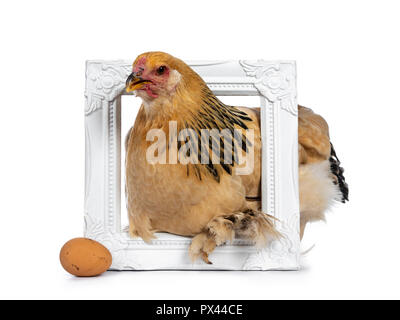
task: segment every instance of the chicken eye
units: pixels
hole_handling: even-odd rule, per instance
[[[166,68],[166,66],[160,66],[157,70],[157,74],[160,75],[161,75],[165,72]]]

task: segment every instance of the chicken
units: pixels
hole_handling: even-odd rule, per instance
[[[190,257],[194,260],[200,257],[207,263],[211,263],[208,256],[218,246],[237,237],[249,239],[261,246],[281,236],[274,226],[274,217],[260,211],[261,169],[261,145],[259,109],[228,106],[221,102],[212,92],[198,74],[182,61],[168,54],[160,52],[148,52],[137,57],[133,64],[132,72],[126,82],[126,91],[133,92],[143,100],[134,125],[126,138],[126,193],[130,235],[150,241],[158,231],[193,237],[189,250]],[[313,113],[310,109],[299,106],[299,167],[301,238],[308,222],[324,219],[324,213],[335,199],[345,201],[348,197],[348,190],[339,161],[330,142],[327,124],[323,118]],[[214,136],[202,136],[203,129],[216,129],[238,134],[231,135],[231,149],[227,140],[220,139],[220,153],[213,149]],[[254,150],[253,170],[245,175],[235,174],[237,170],[245,166],[237,159],[248,154],[250,149]],[[253,137],[245,135],[248,131],[253,131]],[[183,140],[179,132],[187,132]],[[165,143],[161,143],[166,136],[169,140]],[[201,148],[205,142],[212,142]],[[221,161],[214,161],[217,156]],[[185,162],[176,160],[189,159]]]

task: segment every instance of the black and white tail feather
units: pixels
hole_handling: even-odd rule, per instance
[[[334,181],[334,184],[338,185],[340,191],[342,196],[341,197],[341,202],[344,203],[349,200],[348,195],[349,197],[349,190],[348,185],[345,180],[345,178],[343,174],[344,172],[344,168],[340,166],[342,164],[341,163],[337,156],[334,148],[332,144],[331,145],[331,155],[329,159],[331,172],[336,177],[336,181]]]

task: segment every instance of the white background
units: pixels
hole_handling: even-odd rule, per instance
[[[189,298],[227,299],[322,298],[399,298],[400,274],[399,146],[400,116],[399,106],[400,74],[399,8],[394,1],[337,1],[329,3],[321,1],[195,1],[38,1],[2,1],[0,5],[0,86],[1,90],[0,225],[0,298]],[[64,271],[58,261],[59,250],[65,241],[83,234],[84,159],[84,64],[87,59],[134,59],[138,54],[151,50],[162,50],[186,60],[221,59],[297,59],[299,102],[322,114],[330,124],[332,140],[345,169],[350,188],[350,203],[338,206],[327,216],[327,223],[314,224],[306,235],[304,250],[316,242],[316,246],[303,260],[300,272],[109,272],[97,278],[74,278]]]

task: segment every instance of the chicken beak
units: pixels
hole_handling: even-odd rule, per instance
[[[126,81],[126,92],[131,92],[137,90],[141,88],[147,83],[152,82],[148,80],[146,80],[138,76],[133,72],[128,76],[128,77]]]

